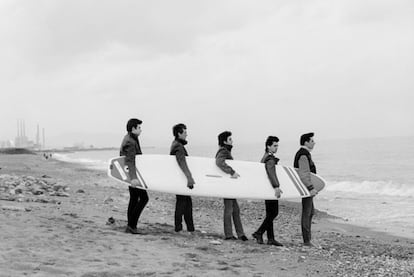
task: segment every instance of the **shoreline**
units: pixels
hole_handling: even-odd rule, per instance
[[[256,244],[251,235],[261,222],[264,215],[264,204],[259,201],[239,200],[243,225],[249,242],[236,241],[231,243],[222,239],[222,199],[193,198],[193,209],[196,234],[190,235],[186,232],[178,234],[173,231],[174,196],[161,193],[149,192],[150,200],[142,215],[138,227],[146,234],[136,236],[123,233],[126,222],[126,210],[129,195],[127,189],[107,177],[105,172],[85,168],[80,165],[54,160],[46,160],[36,155],[0,155],[0,175],[32,176],[38,178],[45,176],[69,188],[68,197],[25,195],[25,200],[30,199],[48,198],[56,200],[59,204],[24,201],[20,202],[0,200],[3,239],[0,242],[0,248],[5,250],[0,260],[1,276],[39,275],[44,276],[137,276],[138,271],[143,276],[212,276],[216,275],[235,276],[271,276],[275,274],[282,276],[360,276],[372,274],[378,276],[409,276],[414,273],[414,239],[395,236],[346,223],[337,222],[334,216],[318,211],[312,226],[314,239],[321,248],[306,248],[301,245],[300,220],[300,204],[294,202],[280,201],[280,213],[274,224],[276,239],[284,243],[285,247],[275,247]],[[114,223],[108,224],[108,218],[114,218]],[[0,196],[5,196],[0,190]]]

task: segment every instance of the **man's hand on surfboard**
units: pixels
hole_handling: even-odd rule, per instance
[[[236,172],[234,172],[231,176],[231,178],[235,178],[235,179],[241,176]]]
[[[194,187],[195,182],[194,182],[193,178],[191,178],[187,180],[187,186],[189,189],[193,189]]]
[[[132,181],[131,179],[130,186],[135,188],[139,187],[143,187],[142,186],[138,179],[133,179]]]
[[[275,190],[275,194],[276,198],[280,198],[282,193],[284,192],[278,187],[276,187]]]
[[[314,196],[318,194],[318,192],[314,189],[313,189],[309,191],[311,196]]]

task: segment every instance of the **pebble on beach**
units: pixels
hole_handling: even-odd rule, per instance
[[[4,174],[0,176],[0,199],[12,201],[16,201],[20,202],[24,200],[28,201],[48,203],[57,203],[58,201],[51,199],[43,199],[40,202],[39,199],[33,198],[30,197],[37,196],[48,196],[69,197],[69,187],[63,184],[60,184],[47,175],[47,180],[44,179],[46,175],[43,175],[40,179],[33,176],[17,176]]]

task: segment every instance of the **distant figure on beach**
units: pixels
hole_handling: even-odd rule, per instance
[[[312,184],[311,179],[311,173],[316,173],[316,167],[313,161],[310,153],[313,149],[315,144],[314,138],[314,133],[305,133],[300,138],[300,142],[301,148],[297,152],[294,158],[294,167],[298,169],[298,173],[300,178],[303,183],[308,189],[311,195],[310,197],[302,198],[302,207],[301,226],[304,245],[310,247],[314,246],[311,241],[311,228],[312,218],[314,214],[314,209],[313,198],[317,193]]]
[[[244,241],[248,240],[244,233],[241,221],[240,215],[240,211],[239,206],[236,199],[224,199],[224,232],[226,240],[236,240],[237,238],[233,236],[232,225],[232,218],[234,223],[237,235],[240,240]],[[225,162],[225,160],[232,160],[233,158],[231,154],[232,146],[233,142],[232,137],[232,133],[228,131],[224,131],[218,135],[218,141],[219,149],[215,157],[216,161],[216,165],[223,171],[228,174],[230,174],[232,178],[237,178],[241,176]]]
[[[186,156],[188,156],[187,150],[185,149],[187,134],[187,126],[181,123],[173,126],[173,134],[175,139],[172,143],[170,150],[170,155],[175,155],[177,162],[187,179],[187,186],[189,189],[193,189],[195,183],[186,161]],[[175,231],[178,232],[182,231],[182,219],[184,216],[184,220],[187,226],[187,231],[194,232],[194,228],[192,206],[192,200],[190,196],[182,195],[176,195],[175,220]]]
[[[279,160],[275,155],[278,149],[279,138],[275,136],[269,136],[265,142],[265,152],[263,158],[262,156],[261,162],[265,164],[265,168],[270,184],[274,189],[276,198],[280,198],[281,194],[282,194],[276,172],[276,165]],[[264,232],[267,232],[267,239],[268,237],[267,245],[283,246],[280,242],[276,241],[274,237],[274,233],[273,220],[277,217],[279,209],[278,200],[265,200],[265,205],[266,215],[261,225],[257,230],[252,236],[256,239],[257,243],[264,244],[262,236]]]
[[[135,160],[135,156],[142,154],[138,137],[141,133],[141,127],[142,121],[135,118],[133,118],[128,120],[126,128],[128,133],[123,140],[120,149],[120,156],[125,156],[125,163],[129,168],[128,172],[131,180],[129,188],[130,196],[127,215],[128,220],[128,224],[126,228],[126,233],[136,234],[140,233],[137,228],[137,223],[142,212],[148,201],[148,195],[146,190],[140,189],[142,185],[138,179],[136,169]]]

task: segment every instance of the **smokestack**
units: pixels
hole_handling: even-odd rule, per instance
[[[40,137],[39,128],[39,124],[37,124],[37,131],[36,140],[36,144],[39,145],[40,143]]]
[[[19,130],[20,126],[19,128],[20,123],[19,125],[19,118],[17,121],[17,138],[19,138],[20,134]]]
[[[27,136],[26,135],[25,130],[25,121],[23,120],[22,124],[23,122],[23,137]]]
[[[20,137],[19,135],[20,138],[23,137],[23,121],[22,120],[18,121],[20,122]]]
[[[45,148],[45,130],[46,129],[42,128],[43,138],[43,148]]]
[[[24,120],[20,120],[20,144],[22,143],[23,139],[22,139],[24,136],[23,121]]]

